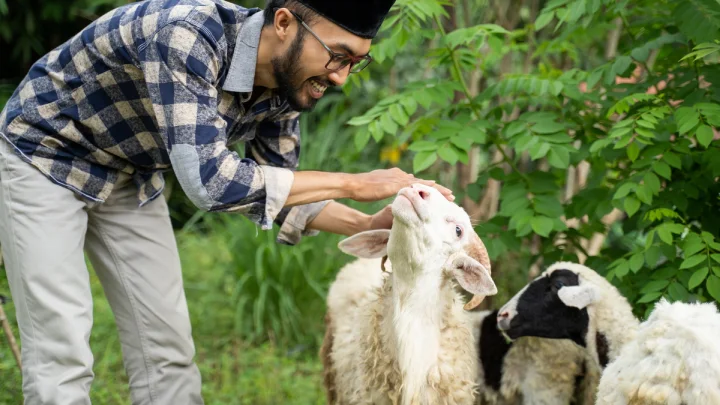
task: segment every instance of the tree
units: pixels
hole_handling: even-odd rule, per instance
[[[537,0],[483,1],[399,0],[383,26],[384,39],[373,45],[372,53],[381,64],[406,62],[396,89],[347,124],[357,127],[355,145],[360,150],[373,138],[377,142],[408,143],[414,172],[431,172],[457,179],[468,211],[483,224],[477,226],[495,264],[499,263],[509,279],[509,268],[537,269],[559,259],[585,262],[611,280],[634,304],[638,314],[645,314],[660,297],[676,300],[720,300],[720,146],[717,129],[720,123],[718,52],[720,27],[720,4],[709,0],[654,1],[554,0],[540,4]],[[353,86],[366,84],[371,72],[353,82]]]

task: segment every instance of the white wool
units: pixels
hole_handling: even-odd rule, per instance
[[[523,337],[514,341],[503,360],[501,382],[499,392],[485,384],[482,364],[478,363],[478,393],[477,405],[567,405],[573,403],[579,405],[593,405],[595,399],[594,392],[599,379],[598,369],[591,366],[590,359],[586,350],[571,341],[532,337]],[[475,314],[473,321],[474,338],[476,342],[480,340],[481,334],[480,324],[492,311],[480,311]],[[576,377],[585,373],[580,387],[576,387]]]
[[[593,270],[581,264],[570,262],[556,262],[547,268],[543,275],[549,274],[556,270],[563,269],[569,270],[579,275],[581,286],[588,284],[599,290],[600,299],[587,307],[590,319],[590,323],[586,341],[588,350],[597,362],[596,366],[600,367],[597,351],[595,335],[599,330],[606,336],[609,348],[608,355],[610,359],[617,357],[620,349],[627,343],[633,340],[639,323],[632,312],[632,308],[627,300],[609,281]]]
[[[626,403],[656,405],[715,405],[720,404],[720,315],[712,303],[698,304],[670,303],[662,299],[656,306],[648,320],[640,325],[636,339],[623,347],[617,359],[609,364],[602,376],[598,391],[598,405]]]
[[[328,382],[338,397],[333,404],[400,404],[400,386],[405,385],[408,392],[424,394],[413,402],[404,402],[415,404],[472,404],[474,384],[476,377],[477,350],[472,334],[469,314],[461,308],[465,301],[449,286],[443,288],[444,299],[449,305],[433,309],[427,303],[438,302],[438,298],[429,297],[430,289],[409,291],[393,288],[393,280],[381,270],[380,259],[359,259],[342,268],[328,295],[328,313],[331,320],[328,329],[332,335],[332,348],[324,348],[332,361],[333,382]],[[393,294],[402,294],[403,307],[399,308],[393,305]],[[438,317],[443,313],[441,328],[429,321]],[[414,372],[402,374],[401,368]],[[392,268],[388,260],[386,269]]]
[[[663,299],[657,303],[648,320],[641,323],[633,316],[631,307],[626,299],[604,278],[594,271],[580,264],[562,262],[551,265],[545,273],[560,269],[568,269],[580,275],[580,286],[589,283],[600,290],[602,298],[587,307],[590,318],[590,329],[587,336],[588,349],[597,360],[594,335],[599,331],[605,334],[609,345],[609,363],[602,374],[597,393],[597,405],[720,405],[720,315],[714,303],[694,304],[677,302],[672,304]]]

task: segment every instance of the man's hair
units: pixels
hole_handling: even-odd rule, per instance
[[[296,0],[267,0],[266,6],[264,10],[264,26],[270,25],[274,22],[275,8],[287,8],[297,13],[304,22],[309,25],[319,16],[319,14]],[[304,29],[298,32],[303,33]]]

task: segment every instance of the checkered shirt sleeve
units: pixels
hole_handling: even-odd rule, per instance
[[[317,232],[307,230],[306,226],[328,202],[323,202],[283,209],[294,178],[293,171],[297,166],[299,151],[299,123],[297,113],[289,113],[261,123],[255,138],[248,146],[250,157],[243,158],[227,147],[226,123],[218,113],[218,92],[216,87],[223,60],[218,44],[210,33],[188,21],[176,21],[166,25],[139,49],[141,68],[144,73],[160,133],[164,134],[166,145],[174,171],[183,190],[195,205],[207,211],[241,212],[265,230],[271,229],[274,221],[281,224],[279,242],[290,244],[296,244],[302,235],[313,235]]]

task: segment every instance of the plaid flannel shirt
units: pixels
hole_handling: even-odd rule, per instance
[[[119,182],[132,179],[138,189],[138,202],[141,206],[158,197],[164,188],[163,172],[172,169],[185,193],[193,203],[203,210],[240,212],[267,231],[276,222],[280,227],[278,242],[295,245],[302,236],[317,234],[306,227],[328,201],[287,208],[283,208],[292,184],[300,150],[299,115],[274,90],[266,89],[249,105],[252,95],[257,53],[263,19],[261,10],[244,8],[219,0],[146,0],[112,10],[36,62],[0,114],[0,134],[14,146],[16,153],[58,184],[73,190],[89,200],[103,202]],[[245,158],[227,146],[240,141],[245,142]]]

